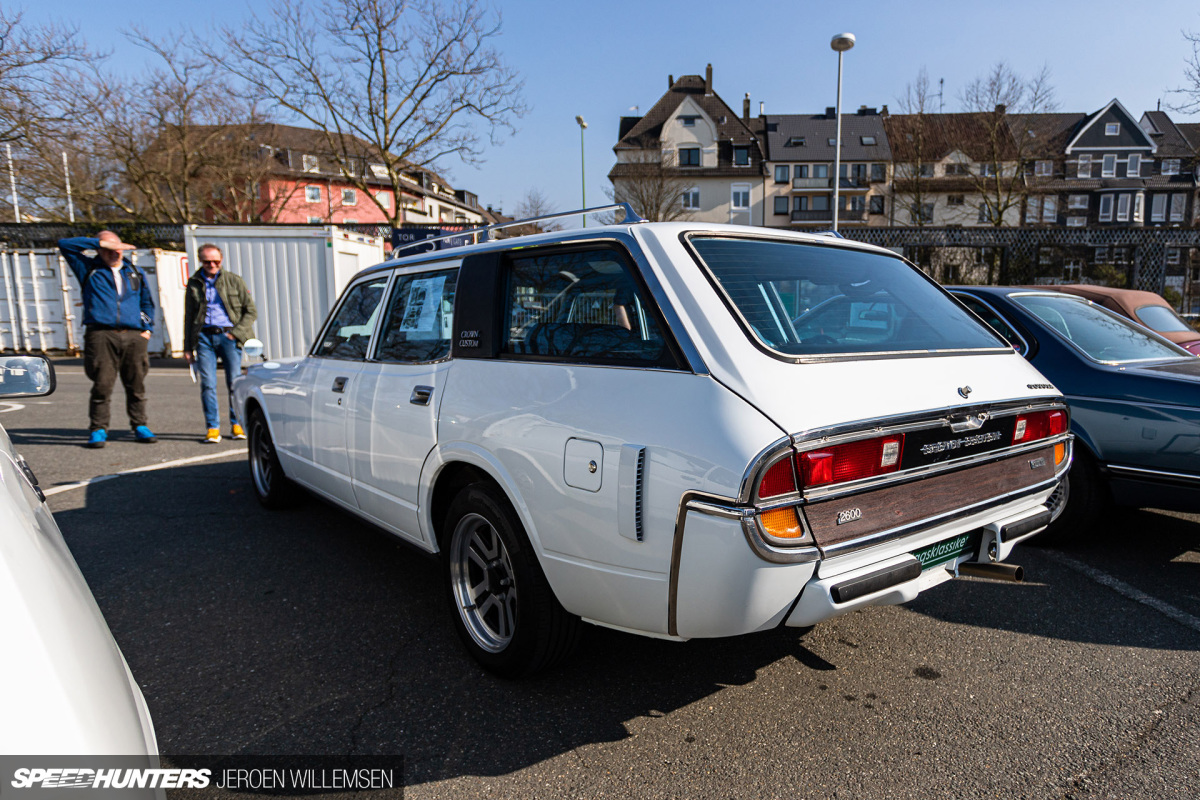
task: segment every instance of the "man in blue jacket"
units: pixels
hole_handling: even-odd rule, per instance
[[[149,368],[147,347],[153,328],[155,304],[143,272],[122,254],[136,247],[126,244],[113,231],[102,231],[96,236],[61,239],[57,245],[80,284],[84,309],[84,366],[86,375],[93,382],[89,404],[90,421],[88,447],[105,447],[110,417],[110,398],[115,380],[119,375],[125,390],[127,413],[137,441],[145,443],[156,443],[156,437],[147,426],[144,380]]]

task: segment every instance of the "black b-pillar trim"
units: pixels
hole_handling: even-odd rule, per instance
[[[456,286],[451,355],[455,358],[494,358],[499,354],[503,337],[501,322],[504,288],[503,252],[487,252],[466,256],[460,267]]]

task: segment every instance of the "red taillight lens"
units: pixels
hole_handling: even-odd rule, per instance
[[[798,459],[803,485],[808,488],[857,480],[896,471],[901,463],[904,436],[900,434],[843,444],[806,452],[799,455]]]
[[[760,498],[768,498],[797,492],[794,474],[790,457],[773,464],[763,476],[760,482],[758,494]]]
[[[1060,410],[1036,411],[1035,412],[1019,415],[1016,420],[1013,439],[1014,444],[1035,441],[1064,433],[1067,429],[1067,416],[1065,412]]]

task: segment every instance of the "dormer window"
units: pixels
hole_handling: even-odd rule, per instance
[[[828,146],[833,147],[837,146],[836,145],[836,139],[832,137],[828,139]]]
[[[861,144],[865,146],[873,146],[877,144],[876,136],[865,135],[860,137]]]
[[[318,172],[318,160],[315,155],[303,154],[302,157],[302,168],[304,172]]]
[[[1105,123],[1105,136],[1116,136],[1120,134],[1120,123]]]
[[[733,148],[733,163],[737,166],[748,166],[750,162],[749,146],[735,145]]]
[[[805,146],[805,137],[799,136],[793,136],[788,139],[785,144],[786,147],[800,147]]]
[[[1163,159],[1162,163],[1161,174],[1164,175],[1178,175],[1180,171],[1181,159]]]
[[[683,167],[688,166],[696,167],[700,166],[700,148],[692,147],[679,148],[679,166]]]
[[[695,127],[696,122],[699,117],[696,115],[682,115],[678,117],[678,119],[683,127]]]

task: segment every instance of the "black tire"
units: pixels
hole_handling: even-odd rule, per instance
[[[300,497],[299,487],[286,477],[278,459],[267,422],[262,412],[257,409],[251,412],[248,422],[248,433],[249,465],[252,482],[257,498],[264,507],[275,510],[287,508],[295,505]]]
[[[1068,473],[1065,486],[1059,491],[1065,491],[1064,506],[1061,512],[1043,532],[1031,538],[1030,543],[1046,546],[1069,546],[1081,543],[1095,530],[1101,516],[1111,505],[1110,497],[1094,458],[1082,447],[1076,445],[1073,462]]]
[[[506,498],[489,484],[477,483],[465,487],[450,505],[443,529],[442,547],[448,597],[452,606],[455,627],[468,652],[486,669],[505,678],[525,677],[554,666],[572,654],[581,638],[581,620],[563,609],[552,591],[521,525]]]

